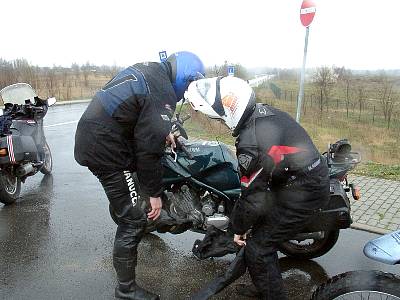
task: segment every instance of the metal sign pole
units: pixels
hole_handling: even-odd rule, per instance
[[[305,69],[307,52],[308,42],[309,31],[309,27],[310,26],[306,27],[305,43],[304,50],[303,63],[301,73],[300,85],[298,97],[297,106],[296,120],[299,124],[300,122],[300,116],[304,91],[304,85]]]

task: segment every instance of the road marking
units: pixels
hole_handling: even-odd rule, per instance
[[[60,123],[49,125],[44,126],[44,128],[59,126],[70,124],[76,123],[80,120],[77,120],[73,121]]]

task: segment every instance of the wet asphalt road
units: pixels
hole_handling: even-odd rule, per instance
[[[53,154],[54,167],[52,176],[44,176],[40,173],[28,179],[22,187],[21,197],[16,204],[9,206],[0,205],[0,299],[114,299],[113,293],[116,282],[111,255],[113,239],[116,228],[108,214],[108,203],[101,186],[90,172],[76,164],[73,158],[74,135],[76,123],[87,104],[77,104],[52,107],[45,119],[46,135]],[[163,299],[188,299],[189,295],[202,287],[218,273],[225,269],[233,257],[232,255],[214,260],[197,261],[191,254],[191,248],[195,239],[202,238],[200,234],[189,232],[180,235],[160,234],[145,237],[139,248],[138,282],[148,289],[158,292]],[[399,273],[400,269],[369,260],[362,255],[362,248],[365,242],[378,235],[349,229],[343,230],[337,244],[331,252],[320,258],[305,263],[281,257],[280,262],[290,299],[307,299],[311,291],[319,284],[334,274],[357,269],[376,269]],[[247,299],[236,294],[234,284],[248,282],[246,275],[213,299]]]

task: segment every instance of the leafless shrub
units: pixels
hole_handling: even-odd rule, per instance
[[[314,73],[313,80],[314,85],[315,85],[319,92],[320,96],[320,111],[322,112],[323,111],[323,107],[325,104],[328,111],[328,101],[331,90],[335,82],[335,79],[331,68],[324,66],[323,67],[317,68],[316,72]]]

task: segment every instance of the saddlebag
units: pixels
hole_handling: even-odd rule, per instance
[[[305,227],[304,231],[309,232],[324,231],[329,230],[342,229],[349,228],[352,222],[350,214],[350,203],[346,193],[342,185],[339,181],[340,180],[332,179],[330,181],[330,198],[326,206],[323,210],[318,212],[312,217],[310,221]]]
[[[0,165],[2,164],[17,163],[24,160],[31,161],[38,161],[38,156],[37,149],[32,137],[28,136],[10,135],[0,137],[0,148],[5,148],[9,151],[7,156],[0,157]]]

